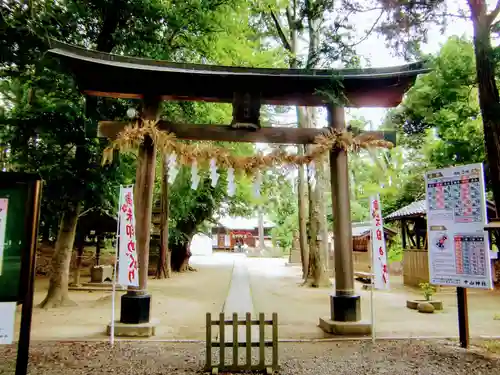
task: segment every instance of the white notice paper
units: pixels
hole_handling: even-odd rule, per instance
[[[425,173],[427,210],[428,246],[430,280],[431,284],[460,287],[489,289],[493,287],[491,272],[489,249],[489,238],[484,229],[486,222],[486,206],[483,167],[481,163],[463,166],[446,168]]]
[[[12,344],[14,337],[15,314],[16,308],[16,302],[5,302],[0,304],[0,345]]]
[[[3,258],[5,243],[6,226],[7,218],[8,199],[4,198],[1,198],[0,201],[0,275],[2,274],[3,262]]]

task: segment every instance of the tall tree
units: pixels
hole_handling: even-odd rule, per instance
[[[43,58],[48,46],[48,39],[52,38],[104,51],[190,62],[197,61],[217,62],[235,55],[239,47],[247,50],[248,54],[235,63],[251,56],[252,47],[262,44],[249,30],[249,13],[239,0],[174,1],[167,4],[160,0],[105,0],[97,2],[81,1],[44,1],[30,2],[28,7],[16,0],[1,3],[2,33],[0,38],[1,72],[2,78],[12,82],[18,81],[24,92],[21,104],[8,111],[9,134],[6,140],[14,155],[21,155],[31,162],[15,166],[21,170],[35,170],[35,162],[49,166],[49,160],[33,159],[33,152],[43,148],[52,155],[51,162],[59,164],[61,173],[51,175],[45,181],[56,189],[62,189],[61,194],[54,194],[60,221],[53,261],[53,270],[48,295],[41,305],[45,307],[57,306],[68,302],[68,287],[69,267],[78,217],[90,192],[102,190],[103,177],[107,170],[115,170],[117,165],[101,168],[99,161],[103,145],[92,138],[87,138],[84,129],[94,127],[98,119],[105,118],[123,118],[130,103],[122,101],[87,99],[86,107],[70,76],[62,73],[54,60]],[[40,111],[37,100],[44,102],[45,108]],[[271,50],[270,54],[276,60],[277,55]],[[235,29],[243,32],[239,34],[232,34]],[[234,43],[234,37],[243,44]],[[263,56],[255,53],[257,59]]]
[[[284,9],[271,9],[269,22],[274,29],[274,34],[288,52],[290,66],[311,69],[323,67],[332,67],[334,63],[343,63],[350,66],[355,61],[353,51],[350,45],[350,34],[352,27],[349,23],[348,14],[343,11],[341,6],[333,2],[318,0],[292,0],[284,3]],[[304,277],[311,286],[322,286],[330,284],[326,267],[327,255],[327,233],[326,208],[324,196],[326,182],[325,166],[324,161],[319,161],[315,167],[316,181],[316,189],[309,189],[309,214],[307,215],[306,192],[305,184],[306,178],[303,170],[299,169],[298,193],[299,207],[299,234]],[[297,108],[298,127],[314,127],[317,123],[317,114],[315,108]],[[299,41],[302,36],[307,42],[307,47],[300,51]],[[308,233],[306,233],[306,219],[309,215]],[[307,235],[310,242],[304,241]],[[299,146],[299,153],[303,152]]]
[[[481,111],[488,164],[494,199],[497,207],[500,207],[500,101],[498,88],[496,82],[496,71],[497,53],[492,44],[492,33],[497,33],[500,29],[500,0],[497,0],[492,8],[488,9],[488,0],[463,0],[458,13],[451,16],[455,17],[468,18],[472,23],[474,34],[473,42],[475,55],[475,65],[478,90],[479,103]],[[407,41],[411,34],[407,31],[418,29],[422,31],[421,36],[426,36],[426,29],[432,21],[443,24],[447,16],[446,7],[447,3],[443,0],[428,2],[423,2],[399,0],[378,0],[387,14],[384,31],[391,44],[407,45],[407,43],[401,43],[403,34]],[[421,38],[415,37],[413,43]]]

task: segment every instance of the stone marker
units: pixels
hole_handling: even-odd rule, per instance
[[[418,304],[417,309],[420,313],[433,313],[435,309],[433,305],[432,304],[427,302],[423,302]]]

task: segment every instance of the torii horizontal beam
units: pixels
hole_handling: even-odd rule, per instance
[[[287,144],[313,144],[315,137],[324,133],[327,128],[299,128],[277,127],[264,127],[257,130],[241,129],[233,128],[228,125],[184,124],[172,123],[160,120],[157,125],[160,130],[167,131],[174,133],[178,139],[197,141],[243,142],[254,143]],[[125,128],[131,122],[123,121],[100,121],[98,128],[98,137],[103,137],[111,139],[116,138],[117,134]],[[356,131],[353,129],[354,134],[369,134],[379,139],[383,139],[396,145],[396,131]]]

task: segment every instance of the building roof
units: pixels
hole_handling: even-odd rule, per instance
[[[388,215],[385,218],[386,221],[390,221],[397,220],[402,218],[419,217],[426,217],[426,200],[420,200],[412,203],[399,209]]]
[[[426,200],[418,200],[393,212],[385,217],[385,221],[392,221],[407,218],[426,217]],[[496,217],[496,211],[494,202],[487,200],[486,202],[488,218],[492,218]]]
[[[87,233],[90,231],[95,231],[101,233],[111,233],[116,232],[117,228],[117,215],[109,213],[108,211],[100,207],[93,207],[80,214],[78,221],[78,225],[77,230],[83,233]]]
[[[223,227],[232,230],[252,230],[259,227],[259,223],[258,218],[229,217],[224,217],[218,220],[219,224]],[[276,225],[271,221],[264,218],[264,228],[272,228]]]
[[[366,235],[369,235],[371,230],[371,223],[369,222],[359,222],[355,223],[352,223],[352,236],[354,237],[358,237]],[[389,234],[390,234],[394,235],[398,233],[392,229],[385,226],[384,227],[384,231]],[[333,238],[333,231],[328,234]]]
[[[404,93],[414,81],[417,75],[428,71],[421,62],[394,67],[361,69],[322,70],[251,68],[179,63],[109,54],[85,49],[52,40],[49,53],[56,57],[73,72],[80,90],[90,95],[127,98],[142,98],[144,94],[159,96],[166,100],[191,100],[225,102],[232,102],[234,92],[243,91],[259,93],[262,103],[280,105],[323,105],[331,100],[326,93],[331,92],[336,80],[340,82],[349,107],[394,107],[400,103]]]

